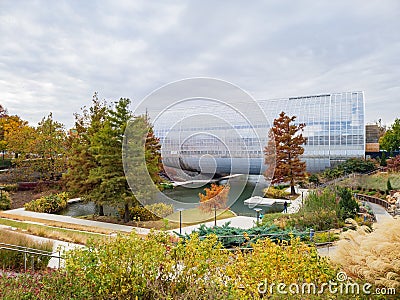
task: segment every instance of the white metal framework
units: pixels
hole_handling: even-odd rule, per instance
[[[207,99],[198,99],[187,104],[164,110],[162,115],[154,121],[154,129],[161,142],[163,161],[165,165],[189,170],[216,173],[239,173],[260,174],[265,169],[263,155],[263,150],[267,142],[268,131],[274,119],[283,111],[288,115],[297,117],[296,123],[306,123],[303,135],[308,139],[302,159],[306,161],[308,171],[319,171],[331,166],[336,163],[352,157],[364,157],[365,151],[365,113],[363,92],[343,92],[326,94],[257,101],[270,124],[264,120],[249,120],[243,117],[252,113],[239,111]]]

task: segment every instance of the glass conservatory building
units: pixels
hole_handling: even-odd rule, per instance
[[[258,100],[257,103],[263,115],[250,111],[255,108],[243,105],[238,109],[207,99],[196,99],[185,104],[175,106],[163,111],[162,115],[154,119],[154,130],[162,145],[163,165],[195,172],[226,174],[244,173],[251,174],[260,174],[265,170],[263,150],[268,141],[268,132],[274,119],[283,111],[289,116],[297,116],[295,123],[306,123],[303,134],[307,138],[302,159],[306,162],[308,172],[314,172],[323,170],[349,158],[356,157],[365,157],[365,113],[363,92],[344,92],[267,100]]]

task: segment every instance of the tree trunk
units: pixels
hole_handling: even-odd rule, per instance
[[[296,195],[296,193],[294,183],[291,183],[291,193],[292,197],[294,195]]]
[[[103,205],[99,205],[99,216],[104,216],[104,209]]]
[[[125,223],[129,222],[130,218],[129,213],[129,207],[128,203],[125,203],[124,206],[124,221]]]

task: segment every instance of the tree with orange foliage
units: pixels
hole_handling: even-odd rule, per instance
[[[295,195],[295,183],[299,180],[305,177],[306,164],[300,160],[300,156],[304,153],[304,148],[301,146],[306,142],[306,138],[300,133],[306,125],[304,123],[296,125],[292,123],[296,120],[295,116],[290,117],[281,112],[279,118],[275,119],[269,134],[270,140],[264,151],[265,155],[265,163],[269,164],[271,167],[275,167],[271,183],[273,184],[278,183],[289,182],[291,189],[291,195]],[[265,176],[267,179],[271,179],[271,170],[267,169]]]
[[[227,203],[230,186],[228,185],[221,185],[213,184],[212,183],[211,188],[204,188],[205,194],[199,193],[200,201],[200,208],[202,211],[210,213],[214,210],[219,209],[223,209],[227,207],[226,203]]]

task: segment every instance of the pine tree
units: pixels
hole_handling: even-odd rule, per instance
[[[340,209],[341,207],[342,216],[343,220],[347,219],[348,218],[354,218],[359,210],[359,206],[357,202],[353,197],[350,189],[346,188],[340,188],[338,189],[339,199],[340,197],[339,204]]]
[[[124,172],[122,156],[122,145],[124,138],[124,134],[126,126],[132,115],[129,109],[130,100],[122,97],[115,105],[114,109],[109,110],[106,120],[103,127],[92,136],[90,150],[93,154],[97,163],[97,167],[89,171],[89,175],[88,182],[94,186],[90,194],[90,198],[102,204],[108,204],[114,206],[124,205],[124,221],[129,222],[129,205],[136,200],[130,190]]]
[[[147,131],[147,135],[145,145],[145,157],[147,169],[152,180],[154,184],[159,185],[162,181],[160,174],[163,168],[161,156],[161,148],[160,139],[154,135],[153,127],[149,120],[147,115],[143,117],[145,119]]]
[[[381,160],[380,161],[380,166],[386,167],[387,165],[387,161],[386,152],[384,152],[386,151],[382,152]]]
[[[95,93],[92,100],[92,105],[88,110],[86,107],[82,108],[82,114],[75,114],[75,127],[70,132],[69,138],[68,165],[68,172],[64,175],[64,179],[69,190],[73,195],[81,197],[83,200],[95,202],[99,207],[99,215],[104,215],[103,207],[102,203],[95,197],[91,197],[91,192],[100,182],[89,180],[89,171],[99,166],[91,150],[91,144],[94,134],[101,130],[103,128],[107,113],[107,107],[105,102],[99,101],[97,93]]]
[[[278,118],[274,120],[273,125],[269,133],[269,141],[264,151],[265,155],[265,163],[269,165],[264,175],[268,181],[271,179],[271,184],[286,182],[290,182],[291,194],[295,196],[295,183],[305,177],[306,164],[300,160],[300,156],[304,153],[304,149],[302,146],[306,140],[299,131],[303,131],[305,124],[294,125],[293,123],[297,117],[290,117],[281,112]],[[273,168],[275,173],[272,174]]]
[[[124,165],[125,173],[131,189],[135,196],[135,200],[140,200],[133,203],[139,205],[139,202],[144,205],[153,203],[155,194],[159,191],[158,186],[162,181],[159,174],[162,169],[161,156],[161,146],[158,138],[154,136],[153,128],[146,114],[142,116],[135,117],[133,121],[129,123],[125,133],[124,148],[123,146]]]

